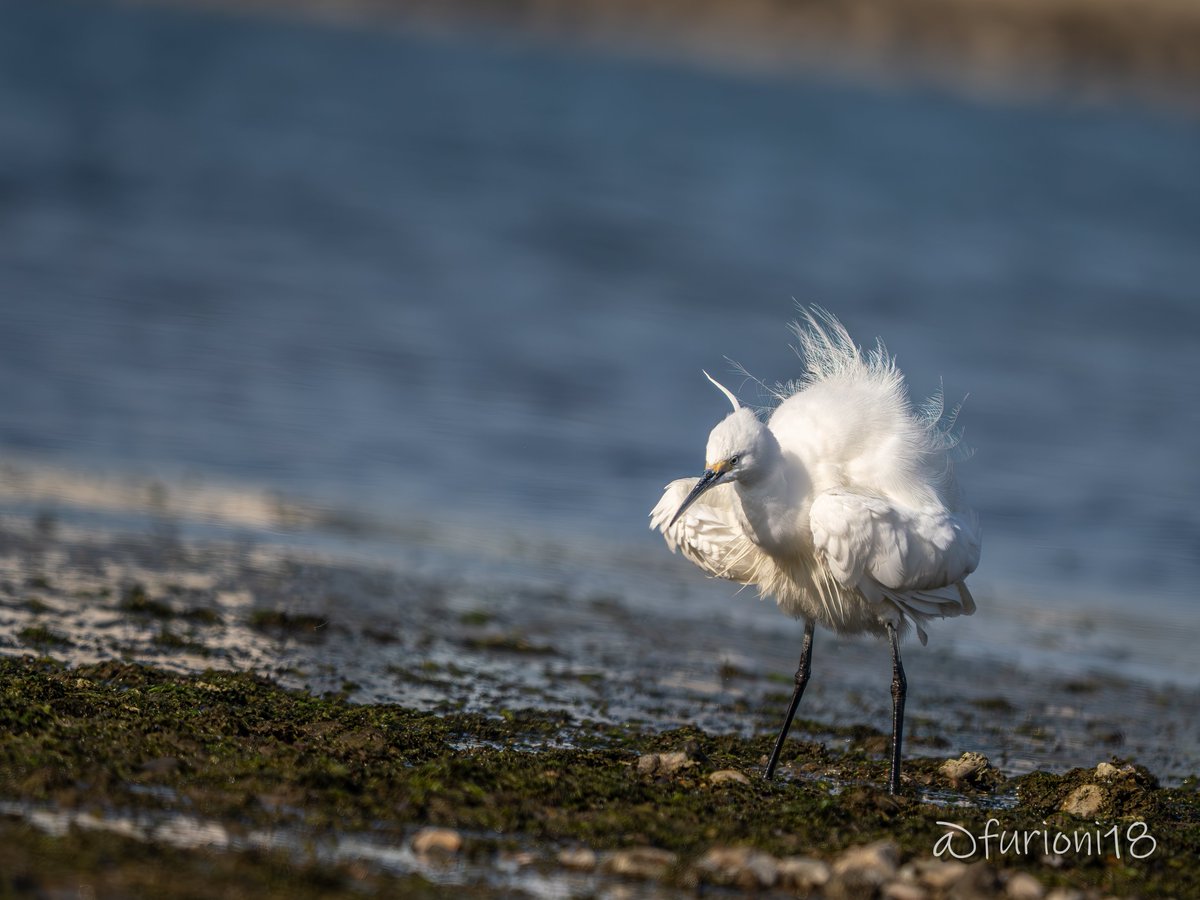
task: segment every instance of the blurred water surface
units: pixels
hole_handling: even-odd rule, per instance
[[[0,2],[0,453],[78,469],[208,478],[260,485],[391,522],[452,526],[554,543],[556,572],[576,558],[646,569],[642,602],[669,606],[685,588],[715,609],[729,603],[725,585],[695,585],[644,526],[664,482],[699,470],[705,436],[726,406],[699,371],[728,372],[727,355],[770,382],[798,374],[786,328],[795,300],[826,305],[866,344],[883,335],[920,398],[943,385],[951,401],[970,393],[960,421],[976,453],[959,471],[986,529],[977,620],[946,627],[963,646],[1010,654],[1027,627],[1076,635],[1049,641],[1045,658],[1193,684],[1197,678],[1189,644],[1200,563],[1200,374],[1200,122],[1135,109],[978,103],[915,87],[889,90],[813,80],[739,76],[507,42],[333,29],[99,4]]]

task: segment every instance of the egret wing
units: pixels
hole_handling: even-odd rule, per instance
[[[754,581],[756,556],[762,552],[745,536],[735,506],[739,501],[732,485],[719,485],[707,491],[671,526],[669,522],[697,482],[697,478],[683,478],[667,484],[663,495],[650,514],[650,528],[661,531],[670,549],[679,552],[710,575],[747,584]]]
[[[817,556],[840,584],[874,600],[889,599],[919,625],[922,619],[973,613],[976,604],[962,581],[977,567],[980,551],[980,540],[975,520],[937,505],[911,509],[882,497],[840,489],[820,493],[811,506],[810,521]]]

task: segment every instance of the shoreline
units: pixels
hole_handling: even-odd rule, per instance
[[[897,798],[884,793],[888,736],[872,643],[825,640],[826,679],[813,679],[774,783],[760,777],[790,688],[790,640],[736,621],[661,621],[630,597],[581,595],[561,586],[413,572],[304,550],[270,527],[257,533],[239,518],[229,536],[193,535],[165,490],[152,493],[161,514],[124,531],[41,500],[0,516],[0,721],[0,890],[55,890],[81,882],[110,893],[170,891],[189,872],[189,897],[215,897],[249,884],[259,896],[358,896],[365,890],[411,896],[601,896],[686,897],[705,886],[836,898],[869,890],[934,900],[957,893],[1038,898],[1061,886],[1099,896],[1170,897],[1200,875],[1200,796],[1185,748],[1191,693],[1090,678],[1030,684],[1016,669],[940,690],[963,663],[952,655],[913,654],[903,790]],[[1043,854],[1037,841],[1070,842]],[[136,508],[137,490],[116,492]]]
[[[1200,82],[1200,8],[1181,0],[1100,0],[1056,0],[1048,4],[1018,0],[865,0],[836,4],[774,0],[732,6],[714,1],[702,4],[611,2],[460,0],[452,4],[390,0],[257,0],[247,5],[220,0],[136,0],[142,5],[240,12],[357,25],[396,25],[444,32],[481,30],[554,42],[563,41],[651,58],[681,59],[736,69],[830,73],[886,83],[915,80],[976,94],[1030,96],[1052,93],[1089,101],[1134,98],[1196,111],[1195,88]]]
[[[886,762],[872,750],[837,751],[810,741],[791,741],[779,779],[767,784],[758,771],[772,736],[710,735],[690,727],[660,733],[584,724],[530,710],[494,716],[424,713],[395,704],[358,704],[281,688],[255,675],[216,671],[186,676],[122,662],[70,668],[41,657],[0,658],[0,713],[9,735],[0,749],[0,834],[4,834],[0,886],[51,889],[68,880],[95,880],[108,891],[162,888],[181,870],[216,874],[190,887],[188,896],[219,896],[232,885],[254,884],[266,896],[348,895],[364,889],[512,897],[547,880],[591,894],[631,881],[647,884],[650,896],[675,896],[704,884],[838,897],[869,887],[931,898],[971,889],[974,896],[1039,896],[1055,886],[1121,896],[1166,897],[1199,876],[1200,797],[1190,787],[1163,789],[1143,767],[1108,762],[1058,775],[1040,771],[1009,781],[980,758],[909,757],[901,795],[883,793]],[[1042,833],[1055,842],[1049,855],[1037,850]],[[527,750],[552,735],[557,745]]]
[[[769,604],[701,579],[659,557],[621,556],[630,577],[605,577],[612,560],[516,537],[505,547],[480,548],[475,535],[407,522],[352,521],[352,513],[229,485],[75,476],[7,467],[0,525],[0,611],[7,625],[0,654],[47,653],[74,665],[120,659],[195,674],[211,668],[256,672],[287,688],[345,695],[357,703],[402,702],[420,709],[474,712],[530,706],[589,720],[667,730],[691,724],[711,733],[751,735],[776,728],[790,694],[798,631]],[[1028,596],[1008,619],[988,612],[1001,596],[989,599],[976,617],[940,631],[935,644],[904,655],[910,679],[909,739],[914,748],[980,751],[1009,777],[1040,769],[1092,765],[1106,754],[1132,757],[1173,786],[1200,772],[1200,697],[1192,687],[1122,675],[1086,660],[1104,660],[1122,634],[1081,616],[1027,628]],[[868,722],[883,730],[890,720],[887,660],[875,641],[822,633],[802,715],[820,741],[848,722]],[[1032,654],[1016,652],[1032,640]]]

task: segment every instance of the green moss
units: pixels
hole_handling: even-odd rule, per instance
[[[466,649],[478,651],[494,651],[538,655],[551,655],[556,653],[555,649],[548,645],[535,643],[525,636],[518,633],[504,633],[465,638],[462,643]]]
[[[73,645],[70,639],[44,626],[36,625],[25,627],[18,632],[17,636],[25,644],[37,646],[69,647]]]
[[[131,586],[124,591],[119,606],[123,611],[160,618],[171,618],[176,614],[171,607],[159,601],[150,598],[144,586],[139,583]]]
[[[306,632],[316,632],[328,625],[327,618],[320,616],[307,614],[291,613],[280,610],[254,610],[250,615],[248,621],[249,626],[258,630],[269,631]]]
[[[205,625],[219,625],[223,623],[222,617],[216,611],[203,607],[195,607],[187,609],[183,614],[183,617],[198,624]]]
[[[515,840],[551,846],[584,844],[599,849],[646,843],[678,852],[684,862],[675,875],[714,844],[747,844],[781,856],[800,853],[829,857],[849,845],[885,838],[899,842],[904,858],[929,856],[950,819],[980,834],[988,818],[998,815],[985,789],[964,796],[937,782],[938,759],[912,759],[906,762],[907,790],[897,798],[882,792],[887,766],[880,755],[864,751],[840,753],[813,741],[788,741],[783,777],[768,783],[757,772],[774,738],[710,735],[690,727],[655,734],[628,727],[574,722],[567,714],[517,709],[496,717],[458,713],[440,716],[395,705],[364,705],[284,689],[249,674],[211,671],[195,678],[117,662],[68,669],[50,660],[0,657],[0,799],[72,808],[176,810],[242,827],[291,828],[312,835],[367,831],[377,839],[401,842],[415,826],[434,824],[460,828],[468,838],[467,854],[484,854]],[[1200,880],[1200,799],[1192,789],[1163,790],[1144,769],[1132,769],[1107,779],[1105,821],[1145,820],[1159,847],[1147,860],[1074,858],[1061,870],[1044,865],[1038,856],[1006,861],[1044,880],[1120,895],[1173,896]],[[1060,811],[1064,800],[1079,785],[1098,778],[1093,769],[1060,774],[1037,773],[1016,780],[1017,805],[1001,814],[1008,830],[1091,827]],[[71,859],[69,851],[116,839],[70,835],[47,850],[41,869],[23,856],[11,867],[0,857],[0,872],[34,871],[33,882],[52,886],[53,859]],[[113,844],[107,851],[152,879],[202,863],[170,851],[156,870],[143,851]],[[637,769],[638,754],[683,749],[697,764],[671,776],[642,775]],[[727,767],[748,772],[750,784],[711,785],[707,775]],[[331,893],[347,889],[346,873],[334,866],[326,875]],[[940,805],[921,801],[917,784],[942,787]],[[233,878],[248,857],[212,864]],[[149,882],[124,882],[125,893],[155,893]],[[22,833],[16,845],[53,840]],[[865,740],[877,734],[869,729],[846,729]],[[272,871],[273,858],[261,858],[261,872]]]
[[[158,634],[154,636],[153,642],[160,647],[168,649],[185,651],[199,654],[205,656],[210,655],[211,651],[201,643],[176,632],[164,625]]]
[[[39,615],[47,612],[52,608],[40,598],[32,595],[27,597],[22,605],[29,612],[35,615]]]
[[[484,610],[477,610],[464,611],[459,617],[460,623],[467,626],[480,627],[489,624],[493,618],[492,614]]]

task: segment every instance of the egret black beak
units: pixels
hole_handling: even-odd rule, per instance
[[[676,512],[668,524],[668,528],[672,527],[687,509],[705,492],[723,481],[731,468],[728,462],[722,462],[705,470],[703,475]]]

